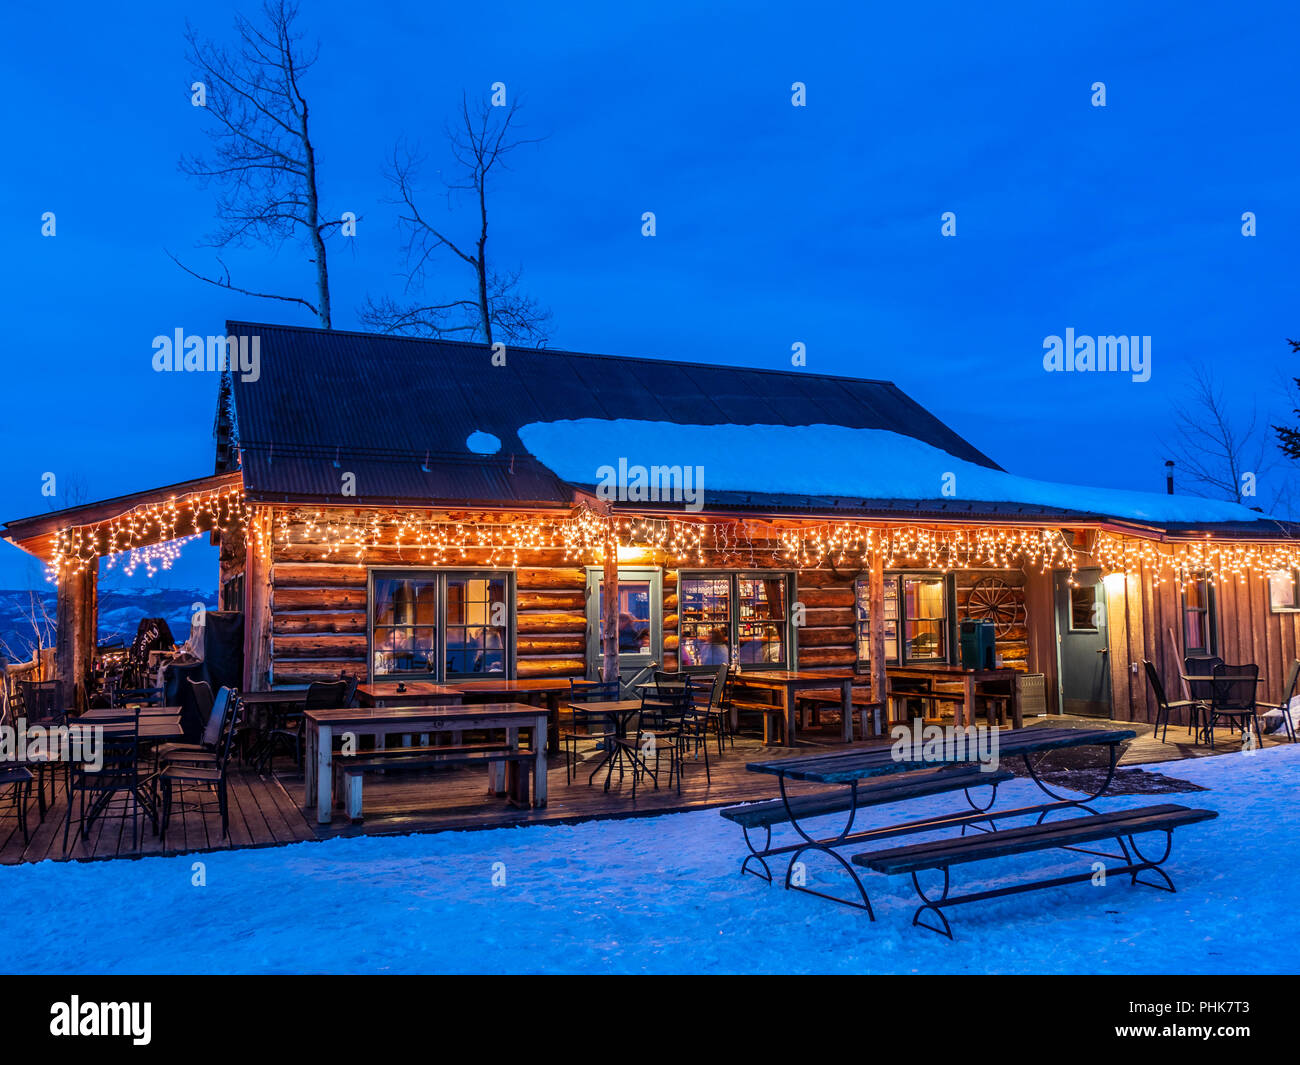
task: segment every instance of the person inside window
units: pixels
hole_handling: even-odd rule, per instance
[[[720,665],[727,664],[730,660],[730,656],[727,631],[722,628],[714,628],[710,634],[708,643],[700,650],[698,665]]]

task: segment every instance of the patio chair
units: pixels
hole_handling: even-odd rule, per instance
[[[0,794],[8,792],[9,802],[12,806],[19,822],[25,844],[30,842],[27,814],[29,796],[32,782],[36,779],[30,769],[21,764],[0,764]]]
[[[309,685],[302,709],[282,713],[265,737],[262,758],[262,769],[270,768],[277,743],[287,743],[294,756],[296,766],[301,766],[305,734],[303,726],[304,712],[310,710],[341,709],[346,707],[345,698],[349,683],[342,679],[331,682],[314,682]]]
[[[669,784],[675,780],[679,794],[681,783],[681,757],[685,742],[684,735],[689,707],[689,695],[677,689],[669,698],[660,698],[647,695],[643,696],[635,740],[614,740],[632,748],[629,752],[634,766],[632,796],[634,801],[639,778],[644,774],[650,775],[657,790],[660,770],[660,758],[666,752],[669,760]],[[644,752],[648,746],[653,752],[654,770],[650,768]]]
[[[82,836],[98,817],[105,816],[115,797],[123,796],[121,819],[130,816],[132,827],[132,851],[136,848],[138,840],[137,814],[143,809],[157,832],[157,818],[149,790],[150,778],[140,772],[139,713],[135,709],[110,718],[102,718],[89,725],[77,727],[101,730],[99,743],[102,759],[98,767],[90,763],[70,763],[68,769],[68,792],[63,847],[67,854],[74,806],[78,805],[78,835]]]
[[[1189,698],[1208,707],[1212,699],[1211,680],[1215,666],[1223,664],[1223,659],[1216,656],[1209,657],[1188,657],[1184,659],[1184,674],[1190,677],[1205,678],[1204,680],[1191,680],[1187,682],[1187,693]]]
[[[1206,709],[1204,704],[1195,700],[1169,701],[1162,683],[1151,661],[1143,660],[1143,665],[1157,702],[1157,713],[1154,732],[1158,735],[1162,722],[1164,726],[1163,742],[1167,742],[1167,733],[1171,711],[1187,709],[1188,713],[1188,728],[1193,734],[1195,742],[1199,742],[1203,719]]]
[[[1284,685],[1281,701],[1277,703],[1257,702],[1258,707],[1265,710],[1280,710],[1283,725],[1291,742],[1296,742],[1296,736],[1290,713],[1289,704],[1296,692],[1297,683],[1300,679],[1300,659],[1294,659],[1288,672],[1287,679]]]
[[[1258,741],[1262,746],[1262,736],[1257,713],[1257,684],[1259,669],[1258,665],[1229,665],[1221,663],[1215,667],[1211,682],[1212,694],[1207,727],[1211,748],[1214,749],[1214,727],[1219,718],[1226,718],[1231,726],[1239,727],[1244,737],[1247,727],[1253,727]]]
[[[23,720],[27,729],[40,726],[45,729],[57,729],[66,724],[67,716],[59,701],[59,684],[53,681],[41,682],[20,681],[18,687],[21,697],[21,705],[14,717],[15,728],[19,717]],[[57,780],[62,764],[49,749],[43,754],[30,754],[20,763],[34,772],[39,815],[43,818],[48,805],[53,805]],[[49,801],[47,805],[45,794],[45,783],[49,781]]]
[[[355,706],[356,691],[359,685],[360,679],[358,675],[343,672],[339,678],[345,682],[345,687],[340,706],[340,708],[351,708]]]
[[[227,723],[215,762],[205,765],[171,762],[161,769],[153,780],[160,793],[161,828],[160,833],[162,847],[166,847],[166,837],[175,796],[182,796],[185,791],[200,789],[205,793],[210,789],[215,793],[222,824],[222,840],[229,836],[228,776],[230,757],[237,728],[239,709],[237,700],[231,699],[232,711],[226,715]],[[201,797],[196,809],[201,810],[203,805]]]
[[[730,727],[730,667],[724,664],[716,667],[711,683],[707,702],[702,706],[697,706],[696,711],[704,716],[707,729],[713,731],[716,736],[719,759],[724,754],[724,743],[729,742],[734,749],[734,735]]]
[[[564,750],[566,774],[566,783],[571,783],[577,766],[579,742],[593,738],[592,723],[608,725],[608,718],[587,713],[582,707],[584,703],[615,701],[619,699],[620,681],[604,682],[589,682],[570,679],[571,686],[569,703],[572,719],[569,728],[560,730],[559,738]],[[609,742],[610,729],[605,729],[602,735],[602,742]]]
[[[205,682],[191,682],[208,690],[209,708],[204,729],[198,743],[187,743],[175,742],[163,744],[156,749],[156,762],[159,770],[172,763],[182,763],[196,765],[210,765],[216,762],[237,698],[232,688],[221,686],[214,700],[210,693],[210,686]]]

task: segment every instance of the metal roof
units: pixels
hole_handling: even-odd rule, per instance
[[[491,348],[477,344],[230,321],[227,333],[260,338],[260,375],[256,381],[233,380],[245,486],[250,498],[346,503],[566,504],[573,490],[527,452],[517,433],[530,422],[585,418],[673,421],[683,424],[829,424],[894,431],[994,470],[1000,467],[889,382],[810,374],[539,349],[508,348],[504,366],[493,365]],[[466,440],[475,430],[493,434],[503,442],[498,455],[481,457],[467,451]],[[355,498],[342,495],[343,473],[355,473]]]

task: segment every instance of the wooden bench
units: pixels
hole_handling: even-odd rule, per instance
[[[771,846],[772,826],[789,823],[799,829],[798,822],[807,818],[851,811],[905,800],[981,787],[996,787],[1014,776],[1008,771],[985,772],[974,766],[944,766],[933,769],[914,771],[883,777],[855,787],[769,800],[721,809],[720,816],[741,826],[750,853],[743,862],[741,873],[750,872],[770,883],[773,875],[765,859],[771,856],[801,851],[810,846],[807,840],[775,847]],[[932,819],[889,828],[851,832],[852,817],[841,836],[817,843],[819,849],[828,850],[873,839],[933,829],[937,820],[946,825],[961,819],[986,820],[990,816],[972,805],[976,812],[947,819]],[[763,844],[757,847],[750,833],[760,827],[766,834]],[[756,859],[763,871],[749,867]]]
[[[511,804],[527,807],[530,799],[529,775],[536,756],[535,752],[502,743],[480,743],[417,747],[383,748],[349,754],[336,754],[334,762],[336,781],[341,783],[341,789],[336,785],[336,795],[340,793],[347,817],[355,824],[363,821],[363,780],[366,772],[399,772],[494,763],[504,763],[506,767],[506,793]]]
[[[745,712],[762,714],[764,718],[763,731],[764,742],[768,743],[771,738],[778,736],[785,741],[785,712],[782,706],[776,704],[733,697],[730,701],[730,711],[734,715]]]
[[[852,692],[851,705],[861,710],[861,731],[864,738],[869,734],[881,735],[884,729],[883,714],[883,703],[872,699],[869,690],[854,688]],[[813,689],[797,692],[796,697],[796,704],[807,702],[812,704],[814,726],[819,724],[819,710],[825,706],[840,707],[842,703],[842,693],[836,689]],[[870,713],[871,733],[867,732]]]
[[[949,895],[950,866],[1051,849],[1064,848],[1119,861],[1119,865],[1105,868],[1105,876],[1128,874],[1132,883],[1174,892],[1172,881],[1160,867],[1171,853],[1173,828],[1217,818],[1216,811],[1164,804],[1035,824],[976,836],[966,836],[853,855],[852,863],[887,875],[910,874],[922,904],[915,912],[912,923],[952,938],[952,930],[942,908],[1094,879],[1098,872],[1091,868],[1086,872],[1014,884],[954,897]],[[1144,857],[1132,837],[1149,832],[1165,832],[1166,842],[1163,854],[1155,860]],[[931,900],[921,887],[917,874],[929,870],[943,870],[943,882],[940,896]],[[1081,844],[1111,839],[1118,841],[1122,854],[1112,855],[1082,849]],[[1140,873],[1153,871],[1163,883],[1139,880]],[[941,928],[920,919],[930,911],[943,923]]]
[[[925,715],[926,719],[938,720],[937,703],[965,704],[964,693],[959,689],[916,690],[891,688],[888,692],[888,699],[891,703],[895,700],[918,700],[929,704],[929,710]],[[987,724],[991,727],[1005,722],[1008,709],[1016,705],[1012,695],[1005,693],[976,692],[977,703],[983,701]],[[1019,728],[1022,724],[1017,709],[1013,726]],[[890,716],[892,721],[903,721],[903,718]]]

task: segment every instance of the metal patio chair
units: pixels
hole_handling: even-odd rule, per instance
[[[1171,711],[1187,709],[1188,713],[1188,729],[1193,733],[1194,742],[1198,742],[1203,726],[1204,714],[1208,711],[1204,704],[1193,699],[1173,701],[1168,700],[1165,689],[1151,661],[1143,660],[1143,665],[1157,702],[1157,713],[1154,734],[1158,734],[1162,724],[1164,725],[1164,735],[1161,742],[1167,742],[1167,733]]]
[[[1257,702],[1257,707],[1266,710],[1280,710],[1284,728],[1291,742],[1296,742],[1296,736],[1289,709],[1290,702],[1296,693],[1297,682],[1300,681],[1300,659],[1294,659],[1287,674],[1287,679],[1284,685],[1282,698],[1279,703]]]
[[[596,737],[592,730],[593,725],[606,726],[601,734],[602,742],[609,743],[612,736],[609,719],[602,715],[589,713],[583,709],[582,704],[595,702],[618,701],[620,693],[620,684],[617,680],[610,682],[590,682],[570,679],[571,686],[569,704],[572,719],[569,727],[560,731],[559,738],[564,751],[566,774],[566,783],[572,783],[578,760],[578,743]]]
[[[1211,682],[1212,692],[1207,729],[1211,748],[1214,749],[1214,730],[1216,722],[1221,718],[1227,718],[1230,728],[1236,726],[1243,732],[1243,738],[1248,727],[1254,727],[1257,741],[1262,745],[1262,732],[1259,725],[1257,707],[1257,684],[1259,667],[1253,664],[1243,665],[1220,664],[1215,666]]]

